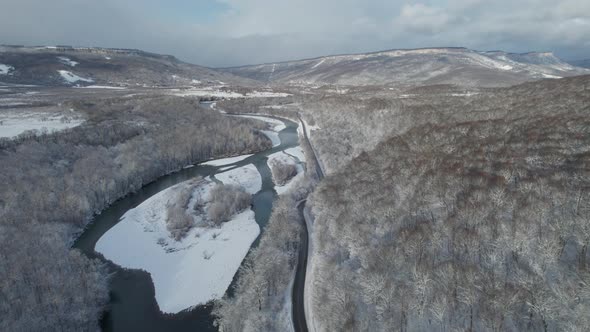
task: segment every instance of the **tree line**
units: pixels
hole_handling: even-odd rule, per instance
[[[142,97],[76,101],[65,101],[64,105],[82,112],[87,120],[80,126],[56,133],[37,135],[22,135],[14,140],[3,140],[0,149],[0,164],[3,170],[0,174],[0,253],[2,260],[0,267],[0,330],[12,331],[51,330],[97,330],[98,321],[108,301],[108,270],[98,261],[90,260],[78,251],[70,249],[73,240],[94,215],[116,200],[163,175],[180,169],[184,166],[208,159],[255,152],[272,147],[270,141],[258,131],[263,126],[247,119],[226,117],[214,111],[199,108],[198,99],[151,95]]]

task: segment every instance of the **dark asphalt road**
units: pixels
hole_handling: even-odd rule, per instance
[[[304,211],[306,200],[304,200],[298,203],[298,210],[301,216],[302,224],[303,228],[302,229],[298,261],[292,293],[292,311],[294,330],[297,332],[306,332],[308,331],[305,313],[304,293],[308,253],[309,235],[306,221]],[[315,153],[312,148],[314,161],[317,166],[315,171],[319,180],[323,178],[324,174],[320,166],[319,161]],[[304,123],[299,115],[300,122],[302,126],[305,139],[311,148],[311,143],[307,135],[307,131]]]

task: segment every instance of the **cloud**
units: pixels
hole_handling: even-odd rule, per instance
[[[440,46],[464,46],[477,49],[502,49],[510,51],[552,50],[567,58],[590,57],[590,46],[587,37],[590,33],[590,2],[575,0],[523,0],[519,1],[507,0],[486,1],[480,0],[424,0],[420,2],[407,2],[376,0],[173,0],[101,0],[3,0],[0,12],[0,43],[23,44],[62,44],[138,48],[160,53],[173,54],[186,61],[209,66],[225,66],[278,61],[329,54],[371,51],[383,49]]]
[[[420,3],[409,5],[404,5],[401,9],[400,15],[394,19],[394,28],[398,28],[404,32],[412,32],[420,34],[435,34],[440,33],[447,29],[449,26],[455,19],[443,9],[429,6]]]

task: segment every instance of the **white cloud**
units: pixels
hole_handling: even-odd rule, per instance
[[[414,32],[419,33],[434,34],[442,32],[452,23],[453,19],[446,11],[440,8],[428,6],[420,3],[409,5],[403,6],[398,17],[394,19],[394,26],[404,32]]]
[[[212,66],[222,66],[277,61],[329,54],[367,51],[383,49],[438,46],[463,46],[479,49],[503,49],[511,51],[556,50],[558,54],[568,57],[590,57],[590,48],[587,37],[590,33],[590,1],[568,0],[494,0],[424,0],[420,3],[377,0],[220,0],[228,10],[215,19],[200,21],[172,20],[159,14],[153,4],[173,6],[175,2],[151,1],[148,7],[144,0],[104,0],[99,2],[88,0],[4,0],[0,14],[0,40],[5,43],[18,44],[64,44],[140,48],[155,52],[173,54],[190,62]]]

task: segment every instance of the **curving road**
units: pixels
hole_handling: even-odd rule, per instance
[[[305,299],[304,294],[309,243],[308,239],[309,235],[304,211],[306,202],[306,200],[303,200],[297,205],[301,218],[303,228],[302,228],[297,267],[292,292],[292,314],[294,330],[297,332],[308,332],[305,314]],[[324,175],[315,152],[307,135],[307,131],[304,123],[299,115],[298,115],[304,134],[304,138],[312,149],[313,154],[312,158],[314,159],[316,167],[315,173],[320,181],[324,176]]]

